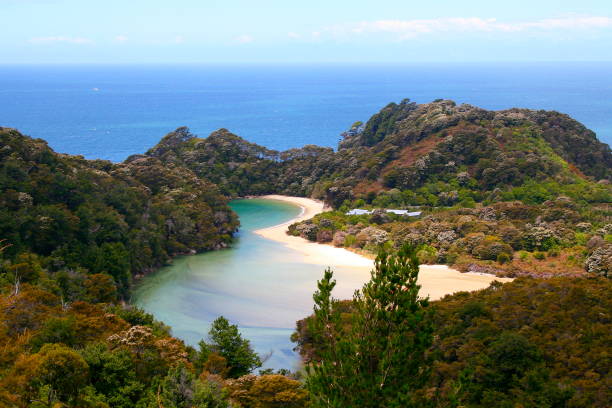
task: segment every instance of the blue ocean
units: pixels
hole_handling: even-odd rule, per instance
[[[46,139],[56,151],[118,161],[132,154],[144,152],[168,132],[180,126],[188,126],[196,135],[205,136],[219,128],[226,128],[250,141],[276,149],[284,149],[311,144],[336,147],[340,133],[357,120],[365,120],[388,103],[408,98],[419,103],[445,98],[490,109],[522,107],[560,111],[569,114],[597,133],[599,138],[608,143],[612,142],[612,63],[541,63],[537,64],[497,63],[493,64],[421,64],[396,66],[356,65],[209,66],[199,65],[118,66],[104,65],[0,66],[0,126],[17,128],[30,136]]]

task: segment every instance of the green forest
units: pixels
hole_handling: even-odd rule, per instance
[[[151,149],[118,163],[55,153],[44,140],[31,138],[14,129],[0,127],[0,407],[224,407],[263,408],[290,407],[609,407],[612,400],[610,367],[612,291],[612,151],[589,130],[565,114],[521,109],[490,111],[441,99],[424,105],[406,100],[388,105],[363,124],[358,122],[345,132],[337,150],[315,146],[279,152],[248,142],[224,129],[200,139],[182,127],[170,133]],[[324,271],[314,294],[314,313],[298,322],[293,338],[305,364],[300,372],[261,370],[263,361],[233,323],[220,316],[196,348],[171,335],[170,327],[129,303],[134,283],[178,256],[231,246],[240,221],[227,204],[232,198],[270,193],[323,199],[332,209],[288,228],[288,234],[377,257],[370,281],[350,300],[333,299],[333,271]],[[460,270],[517,278],[509,284],[494,283],[483,291],[457,293],[433,302],[419,296],[418,266],[425,263],[450,265]],[[383,209],[420,211],[418,218],[391,214]],[[354,208],[371,210],[368,215],[346,215]]]

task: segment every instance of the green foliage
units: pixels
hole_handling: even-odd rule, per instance
[[[75,406],[81,388],[85,386],[88,376],[88,365],[79,354],[64,345],[58,344],[47,344],[36,354],[30,357],[29,365],[22,361],[24,371],[31,390],[39,390],[44,389],[46,396],[46,403],[50,405],[57,401],[68,402],[71,406]]]
[[[257,368],[261,367],[262,363],[261,359],[252,349],[249,340],[243,338],[239,331],[237,326],[230,324],[228,320],[221,316],[212,323],[209,333],[209,337],[210,343],[201,342],[200,346],[202,355],[212,352],[216,353],[225,359],[229,368],[227,376],[231,378],[236,378],[248,374]]]
[[[73,346],[76,336],[76,322],[74,317],[68,317],[64,318],[52,318],[45,321],[40,329],[30,342],[31,345],[34,350],[39,350],[44,345],[48,343],[62,343],[68,346]]]
[[[182,168],[170,168],[153,158],[137,157],[118,164],[98,160],[92,161],[75,156],[61,155],[52,151],[44,141],[27,137],[12,129],[0,128],[0,235],[8,244],[3,255],[15,265],[12,271],[21,283],[36,283],[44,268],[50,273],[57,273],[56,279],[67,300],[82,299],[103,302],[113,301],[116,295],[128,299],[131,277],[162,265],[173,255],[192,250],[201,251],[227,244],[237,224],[237,220],[222,197],[210,183],[199,179],[189,170]],[[105,293],[96,292],[95,285],[89,285],[90,294],[84,292],[82,278],[86,273],[111,275],[118,290],[114,295],[105,281]],[[38,269],[28,268],[37,263]],[[96,284],[104,282],[98,278]]]
[[[429,264],[433,264],[437,262],[438,256],[438,252],[436,248],[430,245],[422,245],[418,250],[416,254],[420,263]]]
[[[419,287],[417,281],[419,264],[414,250],[405,246],[395,254],[379,253],[370,281],[354,296],[352,317],[348,329],[343,323],[331,294],[335,284],[331,270],[326,271],[323,279],[318,282],[318,290],[314,295],[315,313],[310,323],[310,329],[320,347],[318,351],[319,361],[308,366],[307,387],[311,393],[312,407],[345,407],[349,406],[370,407],[397,407],[418,406],[414,392],[428,379],[429,365],[426,353],[432,342],[432,327],[427,307],[428,301],[418,297]]]
[[[157,403],[168,408],[224,408],[229,407],[229,403],[219,389],[215,389],[214,385],[207,382],[202,382],[196,379],[193,373],[182,364],[179,364],[168,372],[167,376],[161,381],[160,388],[160,392],[157,398]]]
[[[509,263],[507,262],[511,261],[511,255],[510,255],[507,253],[499,253],[496,258],[496,259],[498,263],[502,264]]]
[[[230,393],[230,398],[244,408],[303,408],[308,407],[308,393],[304,388],[302,383],[294,379],[278,374],[266,374],[261,376],[248,375],[235,380],[228,381],[227,387]]]
[[[436,403],[442,406],[449,399],[455,399],[458,406],[482,407],[497,406],[580,407],[584,406],[605,407],[611,394],[599,380],[609,375],[607,363],[600,358],[610,340],[609,323],[601,312],[610,307],[612,285],[608,279],[586,279],[556,278],[543,280],[520,278],[502,286],[498,284],[479,292],[454,294],[436,302],[434,351],[437,361],[431,383],[437,390]],[[591,374],[583,376],[579,372]]]
[[[604,380],[610,375],[607,353],[612,338],[607,311],[611,306],[612,282],[606,278],[555,278],[543,279],[520,278],[503,285],[495,281],[488,289],[475,292],[460,292],[432,303],[434,323],[433,343],[429,351],[431,374],[428,381],[414,390],[414,394],[426,398],[430,406],[441,407],[577,407],[607,407],[612,396]],[[355,318],[356,309],[353,302],[326,303],[331,308],[330,317],[335,324],[338,315],[342,317],[338,337],[330,336],[321,323],[308,323],[321,319],[317,314],[299,322],[294,338],[302,355],[316,367],[319,361],[329,357],[331,340],[342,341],[352,330],[351,325]],[[318,293],[328,293],[332,283],[324,279]],[[328,376],[333,376],[338,371],[330,367]]]

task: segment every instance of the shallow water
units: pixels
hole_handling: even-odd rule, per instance
[[[264,367],[294,369],[300,364],[289,338],[295,327],[295,322],[312,312],[312,294],[316,287],[316,281],[322,277],[324,267],[304,263],[300,255],[277,242],[268,240],[257,235],[252,231],[279,224],[299,215],[300,207],[284,202],[260,199],[234,200],[230,205],[240,217],[241,229],[233,247],[229,249],[190,256],[178,257],[172,264],[143,279],[136,289],[134,295],[135,303],[172,327],[173,334],[193,345],[206,336],[211,322],[221,315],[238,324],[243,335],[250,340],[256,351],[263,355],[273,352]],[[360,281],[349,280],[348,285],[358,286]],[[346,272],[339,271],[339,281]]]

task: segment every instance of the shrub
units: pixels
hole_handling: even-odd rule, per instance
[[[319,243],[324,243],[331,242],[333,237],[333,234],[331,230],[321,230],[317,233],[316,237],[316,241]]]
[[[351,234],[349,234],[345,236],[344,245],[346,247],[352,247],[355,245],[356,241],[356,236]]]
[[[420,263],[425,264],[433,264],[437,262],[438,258],[438,251],[435,247],[428,245],[423,245],[417,253],[417,256]]]
[[[509,259],[513,252],[512,247],[507,244],[500,241],[495,237],[487,237],[481,244],[474,248],[475,249],[471,252],[479,258],[485,260],[497,260],[499,255],[504,254],[508,256]]]
[[[585,263],[585,267],[588,272],[597,274],[606,277],[610,277],[612,274],[612,245],[606,245],[608,246],[603,246],[596,249],[593,252],[587,259]]]
[[[534,258],[538,260],[542,260],[546,258],[546,254],[545,253],[540,251],[537,251],[533,253]]]
[[[504,264],[511,261],[511,258],[509,254],[505,253],[499,253],[497,256],[497,262],[501,264]]]

